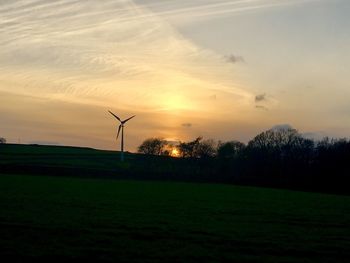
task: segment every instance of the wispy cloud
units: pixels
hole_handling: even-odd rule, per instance
[[[235,78],[223,73],[223,63],[218,55],[212,52],[202,49],[183,37],[171,26],[162,20],[158,15],[130,1],[119,0],[93,1],[76,1],[64,0],[60,1],[38,0],[18,1],[6,1],[0,8],[0,70],[0,81],[9,83],[13,91],[19,93],[34,93],[50,97],[80,100],[85,100],[104,103],[117,101],[122,108],[138,103],[163,109],[185,105],[194,92],[209,93],[209,88],[232,93],[244,98],[250,96],[248,92],[240,88]],[[214,84],[216,77],[221,77],[222,81],[220,85]],[[161,93],[153,92],[159,88],[163,89]],[[190,92],[188,86],[192,87]],[[133,97],[128,96],[132,93]]]
[[[105,108],[110,106],[118,112],[136,114],[140,112],[158,117],[147,119],[148,135],[159,134],[165,137],[179,137],[179,131],[197,132],[192,129],[183,129],[180,125],[182,116],[195,117],[201,122],[213,118],[219,119],[216,114],[227,114],[242,108],[251,109],[253,94],[241,83],[238,75],[233,73],[231,67],[223,60],[222,56],[198,46],[183,36],[172,26],[157,14],[131,1],[121,0],[90,1],[54,0],[2,1],[0,9],[0,92],[11,92],[12,102],[18,97],[26,97],[21,112],[1,97],[0,112],[7,113],[11,107],[11,117],[17,111],[21,118],[11,122],[11,127],[22,127],[33,133],[22,131],[27,136],[27,141],[53,141],[62,142],[63,134],[70,138],[64,142],[82,141],[87,138],[93,138],[106,145],[106,139],[91,133],[99,134],[101,129],[108,129],[109,119],[101,125],[96,126],[105,115]],[[134,121],[139,128],[128,134],[134,139],[145,134],[145,124]],[[40,105],[49,105],[54,103],[57,107],[53,118],[50,111]],[[79,112],[89,112],[91,117],[80,118]],[[7,114],[1,114],[0,122],[7,118]],[[24,105],[31,105],[31,110],[23,110]],[[34,123],[33,114],[42,125]],[[23,119],[27,120],[26,126],[20,126]],[[33,93],[39,100],[27,97]],[[216,96],[220,97],[220,104],[215,100]],[[44,134],[61,133],[56,136]],[[90,134],[84,137],[87,129]],[[39,129],[42,135],[38,139]]]
[[[144,4],[142,0],[136,0],[137,3],[143,4],[155,12],[159,15],[167,18],[174,22],[184,23],[191,22],[202,19],[208,19],[219,16],[238,14],[255,11],[268,8],[274,8],[284,6],[293,5],[315,1],[320,1],[318,0],[224,0],[213,3],[203,0],[196,1],[195,3],[183,0],[173,1],[166,1],[161,4],[156,4],[152,1]]]

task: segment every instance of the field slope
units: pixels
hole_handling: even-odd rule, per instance
[[[15,174],[22,173],[36,175],[63,176],[93,178],[128,179],[135,179],[150,180],[154,179],[165,180],[192,181],[197,181],[204,180],[204,174],[198,169],[197,165],[183,159],[163,156],[149,156],[141,154],[125,153],[125,163],[120,163],[120,154],[119,152],[77,147],[59,146],[27,145],[4,144],[0,146],[0,173]]]
[[[95,260],[109,262],[214,262],[227,260],[233,262],[350,262],[350,197],[317,194],[237,186],[181,183],[125,181],[0,174],[0,248],[1,257],[13,261],[43,260],[49,257],[57,261]]]

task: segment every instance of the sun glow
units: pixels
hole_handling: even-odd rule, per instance
[[[193,81],[191,79],[185,78],[176,72],[173,72],[169,75],[171,79],[169,81],[173,81],[173,84],[168,84],[162,87],[162,92],[158,93],[159,94],[154,95],[155,102],[154,104],[159,106],[162,110],[169,111],[173,111],[194,110],[196,107],[196,103],[193,99],[193,90],[187,89],[187,85]],[[182,82],[178,83],[176,82],[176,78],[180,78]]]
[[[178,149],[177,148],[173,148],[170,155],[173,157],[180,157],[180,153]]]

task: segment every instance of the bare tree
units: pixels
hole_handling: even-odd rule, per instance
[[[215,141],[211,139],[207,139],[209,140],[204,140],[199,143],[196,149],[196,154],[195,152],[196,157],[201,158],[205,158],[214,157],[217,151],[217,143],[215,143]]]
[[[180,142],[179,146],[178,147],[181,156],[185,158],[192,157],[196,157],[196,152],[201,140],[202,140],[202,137],[198,137],[194,140],[189,142]]]
[[[0,137],[0,144],[5,144],[6,143],[6,139],[2,137]]]
[[[275,149],[282,150],[282,148],[289,147],[299,143],[303,138],[302,137],[298,132],[296,129],[285,129],[275,130],[271,129],[261,133],[254,138],[254,139],[249,142],[249,146],[254,148],[261,149]]]
[[[218,151],[218,157],[222,159],[230,159],[234,158],[245,148],[245,144],[238,141],[231,141],[227,142],[223,142],[225,143],[219,142],[217,153]]]
[[[159,138],[147,138],[138,148],[138,152],[140,153],[152,155],[167,155],[169,154],[165,147],[166,147],[167,143],[167,141],[163,139]]]

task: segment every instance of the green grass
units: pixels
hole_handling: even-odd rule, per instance
[[[15,165],[19,164],[22,165],[27,165],[39,167],[41,166],[50,167],[57,167],[61,168],[64,167],[87,168],[98,168],[113,169],[119,160],[119,153],[111,151],[98,150],[90,148],[71,147],[63,146],[54,146],[32,145],[26,145],[7,144],[3,145],[0,145],[0,164]],[[132,155],[127,154],[127,158],[132,158]]]
[[[192,176],[197,167],[186,164],[186,160],[161,156],[148,156],[140,154],[129,153],[125,153],[125,163],[120,162],[120,152],[100,150],[85,148],[60,146],[26,145],[4,144],[0,146],[0,172],[15,174],[22,173],[34,175],[65,176],[71,176],[97,178],[121,178],[128,179],[132,178],[145,179],[163,178],[164,179],[174,179],[169,175],[171,170],[184,178],[188,178]]]
[[[350,262],[350,197],[236,186],[200,184],[104,180],[20,175],[0,175],[0,246],[2,258],[27,261],[45,259],[50,257],[58,261],[94,260],[116,262],[214,262],[228,260],[232,262]]]

